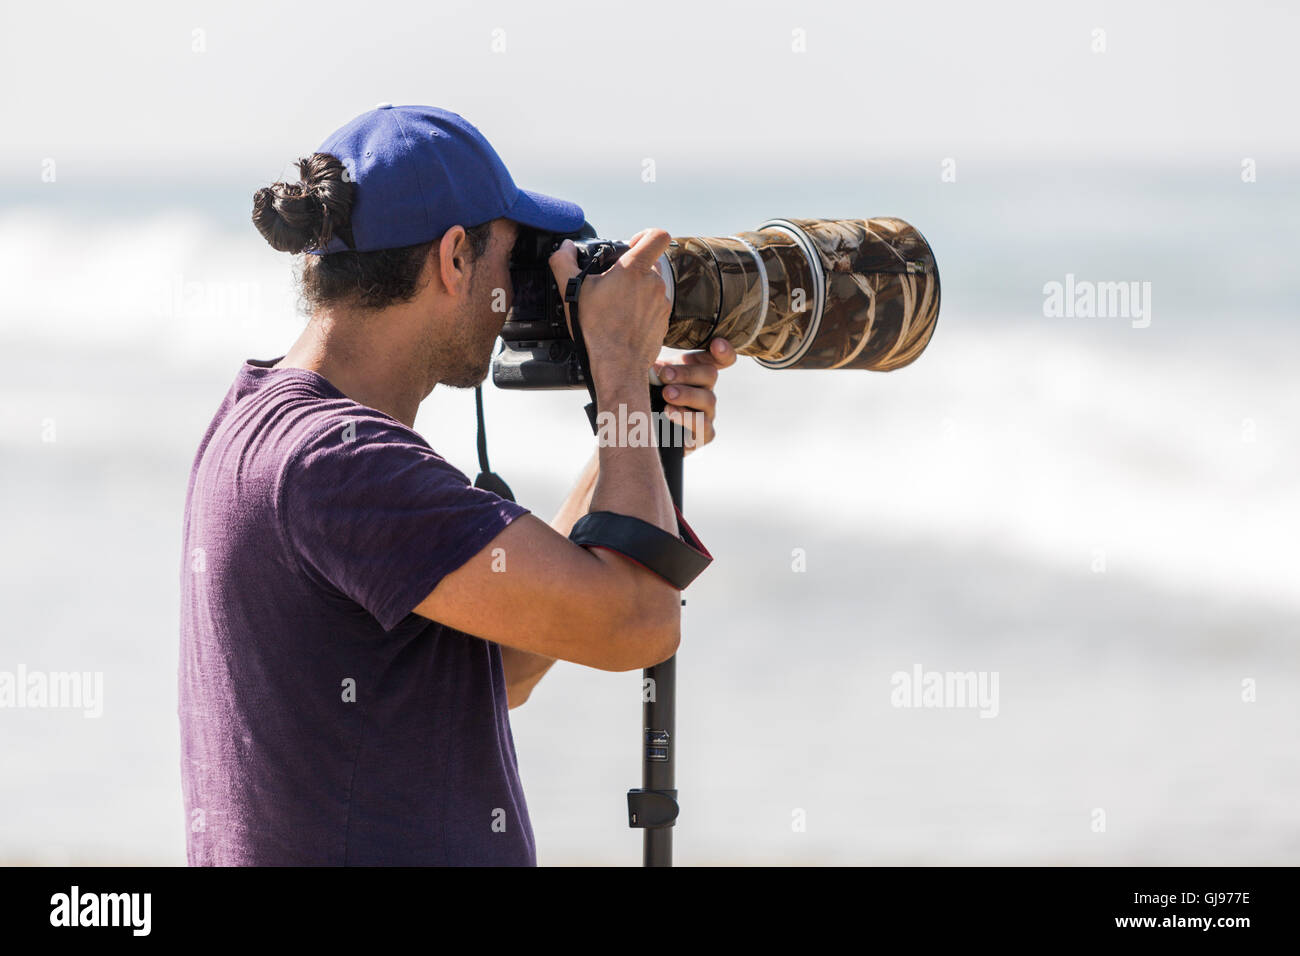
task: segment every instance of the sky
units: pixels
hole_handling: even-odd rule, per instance
[[[428,103],[462,113],[480,128],[512,167],[521,162],[541,176],[550,168],[625,168],[636,177],[649,157],[661,168],[789,169],[791,162],[846,167],[899,157],[1100,160],[1210,163],[1256,156],[1280,162],[1300,155],[1294,112],[1294,52],[1300,5],[1277,2],[1002,3],[673,2],[648,5],[548,2],[187,3],[156,0],[96,6],[54,2],[6,5],[0,47],[6,133],[0,175],[10,183],[38,176],[44,159],[58,159],[61,173],[117,179],[279,178],[284,165],[355,115],[381,102]]]

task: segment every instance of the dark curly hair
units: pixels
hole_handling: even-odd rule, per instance
[[[275,183],[254,193],[252,221],[265,240],[276,250],[298,254],[324,249],[336,235],[352,248],[351,214],[357,185],[347,178],[344,164],[330,153],[317,153],[296,162],[300,177],[299,183]],[[423,265],[440,240],[432,240],[421,244],[366,252],[345,251],[303,257],[298,277],[302,299],[309,309],[336,304],[349,304],[375,309],[410,300],[416,294]],[[465,229],[475,258],[482,256],[491,236],[491,221]]]

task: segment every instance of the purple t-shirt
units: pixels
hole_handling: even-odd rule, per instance
[[[444,576],[464,565],[527,508],[472,486],[466,476],[434,452],[419,434],[385,414],[352,401],[317,373],[246,361],[199,446],[187,492],[181,586],[179,705],[188,860],[191,865],[536,865],[535,848],[511,734],[500,646],[411,613]]]

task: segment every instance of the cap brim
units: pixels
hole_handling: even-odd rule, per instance
[[[574,203],[562,200],[529,190],[520,189],[517,199],[506,212],[504,217],[525,225],[554,232],[570,232],[578,230],[586,220],[585,214],[581,207]]]

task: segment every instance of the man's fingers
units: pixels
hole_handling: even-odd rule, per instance
[[[651,270],[659,258],[667,249],[671,241],[671,236],[667,231],[659,228],[649,228],[639,233],[634,244],[621,256],[619,261],[624,267],[636,270]]]
[[[713,338],[708,351],[701,350],[688,352],[682,355],[682,364],[695,365],[701,364],[710,365],[719,368],[725,368],[735,364],[738,356],[733,346],[724,338]]]
[[[717,368],[726,368],[735,364],[738,354],[730,343],[725,338],[717,337],[712,340],[709,350],[699,350],[682,353],[675,361],[677,365],[695,366],[699,365]]]
[[[714,392],[707,388],[696,387],[675,384],[664,387],[664,397],[669,403],[684,408],[693,409],[710,414],[714,413],[716,409],[716,396]]]
[[[576,247],[572,240],[565,239],[561,245],[548,259],[549,264],[562,292],[566,287],[568,279],[578,274],[579,270],[576,258]]]
[[[627,240],[628,247],[635,246],[638,241],[651,230],[647,228],[638,231]],[[662,272],[660,268],[660,259],[656,259],[655,263],[651,267],[654,272],[662,277]]]
[[[576,258],[576,246],[572,241],[566,239],[562,244],[548,259],[548,263],[556,280],[561,296],[565,293],[569,279],[577,275],[580,271]],[[566,322],[572,336],[572,325],[567,303],[565,303],[565,312]]]
[[[670,383],[705,387],[710,389],[716,384],[718,377],[718,369],[716,365],[699,363],[685,364],[663,363],[656,365],[655,370],[661,380],[666,384]]]
[[[710,443],[716,435],[716,430],[710,418],[702,412],[694,410],[689,410],[670,404],[663,413],[669,420],[682,427],[689,433],[684,453],[688,454],[692,449]]]

